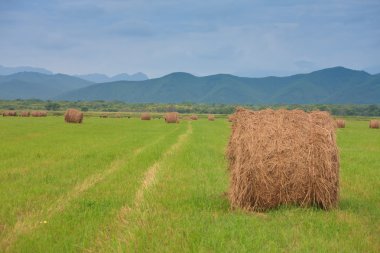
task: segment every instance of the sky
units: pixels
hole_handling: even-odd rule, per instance
[[[108,74],[143,72],[152,78],[179,71],[191,73],[200,76],[221,73],[227,73],[241,76],[258,77],[273,75],[282,76],[300,73],[305,73],[328,67],[341,66],[373,73],[380,73],[380,0],[317,0],[313,1],[303,0],[276,1],[266,0],[259,1],[249,0],[98,0],[0,0],[0,66],[29,66],[46,68],[57,73],[78,74],[99,73]]]

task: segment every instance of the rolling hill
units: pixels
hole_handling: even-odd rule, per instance
[[[380,103],[380,75],[371,75],[363,71],[358,71],[340,67],[334,67],[305,74],[301,74],[285,77],[249,78],[223,74],[199,77],[187,73],[177,72],[162,77],[143,81],[122,81],[96,84],[75,90],[70,91],[54,98],[61,100],[118,100],[133,103],[177,103],[184,102],[207,103],[248,104],[272,104],[276,103],[293,104],[332,103],[356,103],[361,104]]]
[[[61,74],[45,74],[34,72],[21,72],[5,76],[0,76],[0,99],[28,99],[32,98],[43,99],[50,99],[68,91],[91,85],[93,83],[82,79],[67,75]]]

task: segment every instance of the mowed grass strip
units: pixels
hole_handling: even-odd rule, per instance
[[[111,175],[101,182],[84,193],[84,194],[72,201],[65,211],[54,216],[46,224],[27,236],[20,239],[12,250],[17,252],[31,249],[38,252],[78,252],[90,247],[96,239],[98,232],[107,227],[112,221],[124,204],[128,205],[134,202],[134,197],[140,186],[141,181],[145,179],[145,172],[162,157],[166,150],[177,143],[178,135],[182,134],[185,129],[185,125],[168,125],[167,129],[178,128],[175,134],[169,136],[155,145],[151,146],[146,149],[133,159],[129,160],[121,170]]]
[[[30,127],[27,121],[21,122],[5,122],[11,125],[16,124],[16,128],[12,128],[8,125],[10,131],[19,128],[21,133],[36,130],[52,134],[46,126],[58,124],[57,129],[62,130],[49,136],[52,142],[56,135],[64,135],[69,142],[57,141],[53,142],[62,148],[61,153],[71,149],[79,144],[85,144],[77,152],[86,151],[83,153],[95,153],[91,158],[78,156],[81,162],[71,164],[67,167],[57,166],[50,166],[47,172],[57,179],[50,183],[42,184],[28,180],[26,186],[24,181],[9,189],[4,188],[2,200],[7,200],[4,196],[7,191],[19,191],[21,196],[28,195],[27,199],[34,206],[21,213],[17,212],[18,205],[14,205],[18,201],[23,202],[13,196],[13,203],[8,203],[1,208],[3,214],[9,213],[17,218],[14,224],[7,224],[5,220],[13,220],[9,216],[1,219],[2,228],[1,236],[2,248],[7,248],[22,235],[27,234],[32,229],[38,226],[45,225],[44,221],[48,222],[52,215],[65,209],[68,204],[82,193],[101,181],[121,166],[131,158],[137,156],[136,150],[153,149],[159,157],[159,152],[153,147],[160,142],[165,142],[167,137],[174,134],[174,138],[181,129],[177,126],[169,128],[162,122],[153,122],[149,124],[145,122],[114,119],[100,121],[97,119],[89,120],[88,125],[81,126],[65,124],[60,120],[51,118],[36,124],[36,129]],[[39,152],[51,152],[47,146],[37,145]],[[34,170],[30,170],[30,174],[24,175],[20,178],[33,177]],[[98,145],[97,140],[103,140],[104,146]],[[14,207],[10,210],[4,211],[4,207]],[[41,198],[43,201],[31,201],[35,195],[34,200]],[[57,187],[62,191],[54,194]],[[3,170],[12,170],[3,166]],[[45,195],[42,199],[38,193]],[[6,183],[13,180],[7,178]],[[49,137],[43,136],[42,141]],[[66,170],[66,175],[60,170]],[[95,147],[90,145],[95,142]],[[28,160],[23,160],[26,165]],[[18,124],[24,124],[24,128]],[[68,181],[73,184],[66,184]],[[88,173],[83,173],[86,169]],[[88,140],[92,137],[93,141]],[[38,191],[34,191],[37,187]]]
[[[188,127],[186,132],[178,137],[178,141],[167,150],[163,155],[160,160],[156,161],[145,173],[145,175],[136,193],[132,204],[128,203],[126,204],[120,209],[113,222],[100,232],[97,237],[91,248],[84,250],[87,252],[109,252],[114,250],[115,244],[118,251],[123,251],[123,244],[128,244],[129,237],[125,235],[125,229],[128,229],[133,215],[139,214],[142,215],[142,211],[141,206],[144,202],[144,195],[156,181],[156,176],[158,172],[165,163],[172,158],[175,153],[185,145],[189,138],[191,138],[192,130],[191,122],[187,122]]]
[[[131,208],[127,210],[129,217],[123,232],[117,232],[117,238],[123,237],[126,241],[110,240],[104,248],[108,252],[379,252],[380,216],[380,189],[379,185],[380,171],[380,132],[368,129],[367,122],[347,121],[347,128],[338,130],[342,166],[341,171],[341,201],[338,209],[329,212],[317,209],[304,209],[296,207],[284,207],[265,213],[248,213],[237,210],[231,210],[224,193],[228,187],[228,174],[224,156],[224,150],[229,134],[229,130],[225,122],[218,121],[211,123],[204,121],[192,122],[193,133],[189,142],[169,159],[162,164],[156,175],[156,183],[146,191],[143,202],[138,210]]]

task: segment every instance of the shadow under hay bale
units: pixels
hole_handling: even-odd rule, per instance
[[[142,113],[140,117],[141,120],[151,120],[151,116],[150,113]]]
[[[45,111],[33,111],[31,114],[32,117],[45,117],[47,116],[47,112]]]
[[[227,155],[229,162],[230,183],[229,190],[229,199],[232,207],[256,211],[263,211],[283,205],[298,205],[304,207],[317,206],[323,209],[329,209],[337,206],[339,195],[339,156],[336,142],[335,129],[335,123],[328,113],[319,111],[307,113],[300,110],[272,110],[252,111],[239,108],[234,115],[232,130],[228,146]]]
[[[17,112],[12,110],[8,111],[4,111],[3,113],[3,117],[10,116],[17,116]]]
[[[380,121],[378,120],[370,120],[369,124],[369,128],[373,128],[376,129],[380,128]]]
[[[210,121],[214,121],[215,120],[215,116],[213,115],[208,115],[208,120]]]
[[[337,119],[336,122],[337,129],[338,128],[345,128],[345,124],[346,126],[345,121],[346,120],[341,119]]]
[[[24,111],[20,113],[20,116],[23,117],[29,117],[30,116],[30,112],[28,111]]]
[[[166,113],[164,116],[165,122],[168,123],[179,123],[179,116],[177,112],[168,112],[170,113]]]
[[[65,113],[64,118],[65,122],[70,123],[82,123],[83,121],[83,113],[81,111],[74,109],[68,109]]]

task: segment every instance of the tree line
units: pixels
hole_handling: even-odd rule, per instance
[[[24,100],[20,99],[14,100],[0,100],[0,110],[38,110],[59,111],[63,111],[69,108],[75,108],[84,111],[123,112],[156,112],[161,113],[175,111],[182,113],[228,114],[233,113],[238,106],[258,110],[267,108],[278,109],[282,108],[287,109],[300,109],[306,111],[318,110],[323,111],[327,111],[336,116],[380,116],[380,104],[373,104],[369,105],[361,104],[298,104],[254,105],[242,105],[220,104],[200,104],[187,102],[185,103],[172,104],[150,103],[139,103],[133,104],[117,101],[56,101],[32,99]]]

